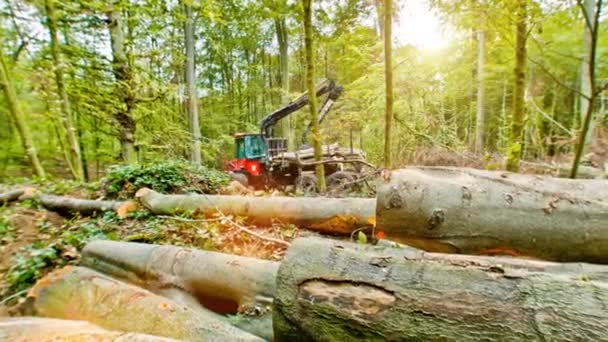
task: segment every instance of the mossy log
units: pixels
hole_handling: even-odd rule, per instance
[[[234,327],[211,316],[206,316],[188,307],[140,288],[113,279],[87,268],[67,266],[48,275],[36,283],[27,295],[31,312],[37,316],[65,319],[85,320],[106,329],[113,330],[142,333],[188,341],[263,341],[262,339]]]
[[[355,229],[366,226],[372,226],[375,222],[375,200],[366,198],[348,198],[260,197],[191,194],[185,195],[164,195],[145,188],[139,190],[136,196],[145,207],[155,214],[173,215],[185,212],[194,212],[211,216],[219,212],[225,215],[241,216],[247,218],[249,223],[267,225],[274,222],[291,223],[303,228],[333,234],[349,234]]]
[[[580,261],[598,263],[608,263],[608,180],[576,180],[516,174],[507,172],[454,168],[411,168],[394,171],[387,176],[377,192],[377,230],[383,232],[389,239],[430,251],[471,254],[505,254],[559,261]]]
[[[511,266],[505,257],[480,257],[456,255],[445,255],[428,258],[426,253],[410,249],[380,247],[316,238],[302,238],[294,241],[279,269],[273,313],[273,322],[276,339],[284,341],[298,341],[421,340],[444,340],[467,341],[496,340],[608,340],[608,286],[608,267],[599,265],[572,265],[563,267],[559,264],[537,261],[517,260],[518,267]]]
[[[38,342],[43,341],[62,341],[66,342],[97,341],[136,342],[177,342],[177,340],[144,334],[113,331],[109,331],[85,321],[54,319],[50,318],[30,317],[16,317],[12,318],[0,318],[0,341]]]

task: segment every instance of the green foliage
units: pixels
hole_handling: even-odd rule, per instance
[[[9,292],[18,292],[31,286],[43,275],[45,270],[53,267],[64,262],[59,257],[58,251],[55,246],[44,246],[35,243],[23,247],[18,254],[16,254],[7,275],[7,279],[10,285]]]
[[[166,162],[147,165],[117,165],[109,168],[108,172],[102,183],[106,194],[110,197],[131,197],[139,188],[146,187],[162,193],[170,193],[191,191],[207,193],[214,193],[223,185],[227,184],[229,180],[229,176],[223,172],[203,166],[192,166],[186,163],[174,162]]]

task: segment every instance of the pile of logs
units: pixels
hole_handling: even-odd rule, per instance
[[[375,199],[349,199],[188,195],[164,195],[145,188],[137,193],[137,203],[155,214],[172,215],[190,211],[203,215],[231,215],[247,217],[250,224],[289,223],[338,236],[366,230],[390,240],[375,240],[376,244],[362,244],[318,237],[299,238],[292,241],[284,260],[280,263],[180,247],[106,241],[91,241],[83,250],[81,266],[61,268],[41,280],[27,293],[27,314],[44,318],[14,318],[0,321],[0,338],[20,336],[34,340],[43,330],[47,336],[62,336],[61,329],[74,336],[119,336],[124,340],[189,340],[283,341],[340,340],[608,340],[608,251],[608,180],[574,180],[457,168],[408,168],[385,174]],[[43,206],[68,212],[81,211],[52,196],[36,194]],[[109,203],[101,202],[95,211],[120,210],[135,203]],[[0,198],[20,198],[20,194]]]

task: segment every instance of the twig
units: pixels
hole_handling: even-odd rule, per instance
[[[13,299],[20,296],[28,291],[30,289],[25,289],[5,298],[0,302],[0,305],[3,305],[12,299]]]
[[[290,243],[286,241],[265,236],[255,232],[248,228],[236,222],[229,217],[225,215],[220,211],[218,209],[218,213],[221,215],[221,219],[226,221],[236,228],[260,239],[272,242],[283,245],[287,247],[291,245]]]
[[[223,218],[203,219],[191,219],[178,217],[161,215],[157,215],[156,217],[172,220],[186,222],[215,222],[223,220],[221,219]]]

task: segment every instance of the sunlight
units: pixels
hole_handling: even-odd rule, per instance
[[[401,6],[399,15],[395,23],[394,36],[400,46],[411,44],[426,50],[438,50],[445,47],[449,44],[450,40],[449,34],[444,29],[438,17],[429,7],[428,0],[410,0]]]

